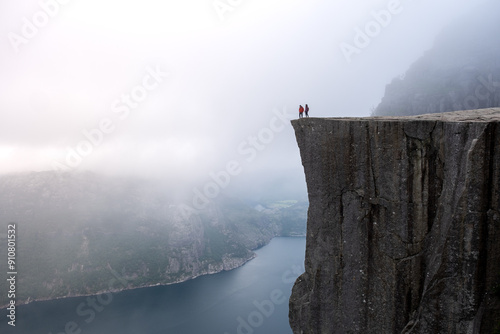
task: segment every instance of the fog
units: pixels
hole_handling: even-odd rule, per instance
[[[380,102],[386,85],[392,78],[401,74],[430,47],[441,29],[484,1],[429,1],[390,0],[380,1],[221,0],[162,1],[158,0],[71,0],[3,1],[0,5],[0,108],[0,173],[53,170],[88,170],[114,175],[127,175],[190,182],[203,182],[218,172],[232,168],[232,187],[252,194],[266,188],[291,192],[304,189],[304,178],[298,150],[289,120],[296,117],[299,104],[309,104],[311,117],[348,116],[369,116],[370,110]],[[361,29],[369,39],[357,37]]]

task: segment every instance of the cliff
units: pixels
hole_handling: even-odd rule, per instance
[[[495,333],[500,327],[500,108],[406,117],[341,118],[319,119],[311,118],[292,121],[304,166],[310,203],[308,217],[305,273],[296,280],[290,301],[290,323],[294,333]]]

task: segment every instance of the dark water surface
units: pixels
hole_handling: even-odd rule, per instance
[[[1,310],[0,333],[81,334],[237,334],[292,334],[288,322],[288,301],[294,280],[303,270],[305,246],[305,238],[274,238],[270,244],[256,251],[257,257],[240,268],[227,272],[201,277],[184,283],[125,291],[94,297],[81,297],[34,303],[16,308],[16,327],[7,326],[6,310]]]

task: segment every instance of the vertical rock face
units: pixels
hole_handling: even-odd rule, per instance
[[[296,281],[290,301],[290,323],[295,333],[491,333],[500,328],[500,108],[395,118],[382,117],[376,118],[302,119],[293,122],[306,176],[310,204],[308,219],[305,273]]]

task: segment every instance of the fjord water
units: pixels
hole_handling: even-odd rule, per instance
[[[88,297],[80,297],[41,302],[37,302],[17,308],[15,328],[7,325],[6,311],[2,310],[1,333],[31,334],[35,333],[108,334],[112,333],[131,334],[292,334],[288,322],[288,301],[293,283],[298,275],[303,272],[305,245],[305,238],[275,238],[266,246],[256,251],[257,257],[241,267],[231,271],[197,278],[183,283],[124,291],[102,296],[100,300],[94,297],[95,304],[89,302]]]

